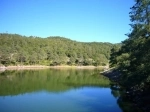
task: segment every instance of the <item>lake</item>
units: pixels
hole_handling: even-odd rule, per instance
[[[118,96],[114,94],[110,88],[110,83],[109,79],[99,74],[100,70],[68,69],[46,69],[42,70],[16,70],[1,72],[0,75],[0,112],[122,112],[122,111],[117,102]]]

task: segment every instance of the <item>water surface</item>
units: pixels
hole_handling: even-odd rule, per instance
[[[99,75],[99,71],[95,70],[64,70],[49,69],[45,70],[36,70],[6,71],[2,73],[0,73],[0,112],[122,112],[120,108],[117,103],[117,97],[114,97],[109,86],[109,80],[105,77]]]

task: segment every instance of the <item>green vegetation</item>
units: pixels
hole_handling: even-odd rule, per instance
[[[68,90],[72,88],[78,88],[86,86],[108,87],[109,87],[109,79],[103,76],[98,74],[98,71],[94,70],[76,70],[72,69],[68,70],[49,69],[45,69],[43,70],[25,70],[15,71],[17,70],[11,71],[7,71],[0,73],[0,96],[14,95],[26,93],[43,90],[51,92],[62,92]]]
[[[110,43],[94,42],[89,43],[79,42],[73,41],[69,39],[61,37],[52,37],[44,38],[29,36],[31,37],[22,36],[17,34],[13,34],[1,33],[0,36],[0,64],[7,66],[8,65],[32,65],[36,64],[43,65],[52,65],[50,66],[57,65],[95,65],[95,66],[108,64],[108,63],[110,56],[110,50],[113,46],[114,45]]]
[[[122,47],[120,48],[115,47],[117,48],[112,49],[111,58],[110,57],[111,66],[113,66],[117,68],[120,73],[119,82],[126,90],[126,94],[128,94],[124,96],[129,96],[130,99],[135,102],[138,102],[139,106],[144,107],[146,111],[148,109],[150,98],[150,50],[150,1],[148,0],[136,0],[136,1],[135,5],[131,8],[130,16],[132,24],[130,24],[132,29],[131,33],[127,34],[129,38],[122,42]]]

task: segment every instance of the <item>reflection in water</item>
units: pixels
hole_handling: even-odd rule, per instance
[[[30,112],[28,111],[37,112],[42,112],[40,111],[47,112],[100,112],[98,111],[105,112],[121,112],[121,110],[118,105],[117,103],[117,99],[111,95],[111,90],[109,87],[109,80],[105,77],[99,75],[99,71],[93,70],[62,70],[48,69],[46,70],[36,70],[6,71],[0,74],[0,111],[5,112]]]
[[[65,91],[72,88],[76,88],[84,86],[91,86],[108,87],[109,85],[109,81],[107,78],[97,74],[92,70],[57,70],[51,69],[49,70],[38,70],[40,71],[34,70],[16,71],[7,71],[3,73],[1,73],[0,78],[0,96],[11,95],[13,95],[25,93],[37,91],[44,90],[51,92],[58,92]]]

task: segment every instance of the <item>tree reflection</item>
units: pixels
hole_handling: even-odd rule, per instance
[[[79,88],[85,86],[90,86],[105,87],[109,87],[109,79],[106,78],[101,75],[98,74],[97,71],[93,70],[74,70],[76,69],[68,70],[48,69],[46,70],[29,70],[11,71],[6,71],[2,73],[0,73],[0,94],[1,96],[12,95],[22,94],[25,93],[37,91],[44,90],[51,92],[63,92],[68,90],[72,88]]]

